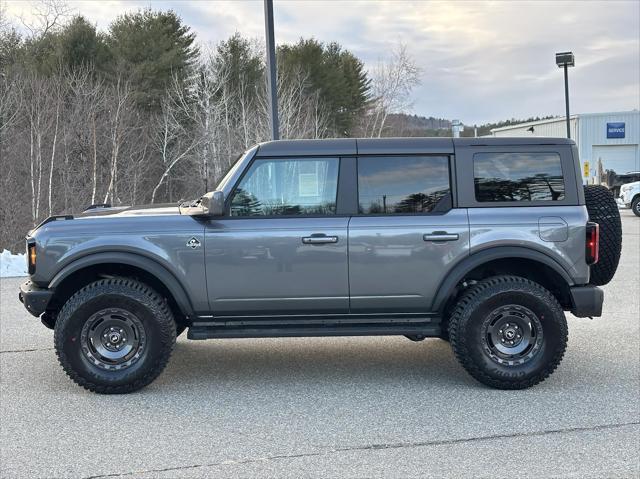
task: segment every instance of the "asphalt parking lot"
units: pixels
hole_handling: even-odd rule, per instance
[[[474,382],[456,362],[447,343],[436,339],[415,343],[400,337],[189,341],[180,337],[169,366],[157,381],[139,393],[122,396],[98,396],[73,385],[58,365],[52,346],[52,333],[25,311],[16,298],[20,278],[0,280],[0,477],[254,477],[339,477],[490,476],[639,477],[640,465],[640,219],[623,210],[624,243],[620,269],[612,283],[605,287],[605,313],[597,320],[569,318],[569,347],[562,364],[552,377],[532,389],[521,391],[496,391]]]

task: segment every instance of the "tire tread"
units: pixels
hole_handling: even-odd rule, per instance
[[[472,360],[465,337],[464,332],[471,315],[477,307],[488,298],[502,292],[515,291],[525,292],[534,296],[561,313],[564,319],[564,314],[558,300],[547,290],[540,285],[523,277],[505,275],[492,277],[481,281],[467,290],[462,296],[454,309],[449,322],[449,337],[455,356],[467,372],[478,381],[495,388],[512,390],[528,388],[543,381],[553,373],[563,358],[566,348],[566,340],[568,336],[568,331],[566,321],[560,321],[559,324],[564,341],[563,346],[557,350],[552,358],[543,369],[533,376],[520,381],[496,379],[488,374]]]
[[[586,205],[590,220],[600,224],[599,262],[591,266],[590,283],[597,286],[606,285],[611,281],[617,269],[621,253],[622,243],[622,230],[620,214],[613,195],[609,189],[601,185],[588,185],[584,187]]]
[[[176,327],[172,313],[165,299],[144,283],[128,278],[111,278],[96,281],[85,286],[72,295],[60,310],[54,330],[54,342],[56,355],[67,376],[80,386],[89,391],[102,394],[125,394],[141,389],[157,378],[166,366],[174,346],[176,337]],[[118,385],[107,385],[92,381],[79,374],[72,366],[64,351],[63,345],[65,340],[65,324],[70,320],[77,309],[90,300],[104,294],[118,294],[127,296],[141,303],[151,311],[159,327],[159,335],[161,339],[162,353],[159,360],[139,378],[130,383]]]

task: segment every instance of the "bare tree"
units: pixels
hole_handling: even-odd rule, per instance
[[[52,121],[53,125],[53,137],[51,141],[51,150],[49,168],[48,197],[48,213],[50,217],[53,213],[53,178],[56,152],[56,148],[58,141],[58,136],[60,120],[60,113],[62,102],[63,77],[59,76],[53,78],[52,85],[52,90],[53,102],[52,109],[55,110],[54,117]]]
[[[107,203],[110,197],[114,203],[117,199],[118,159],[122,144],[127,133],[127,129],[123,125],[123,117],[128,111],[132,107],[130,87],[128,81],[124,80],[121,74],[116,80],[116,85],[112,90],[110,97],[107,113],[109,117],[109,134],[111,154],[110,161],[109,183],[104,198],[103,203]]]
[[[154,203],[159,189],[171,173],[173,169],[178,163],[191,155],[200,143],[201,139],[188,130],[187,126],[195,119],[193,109],[189,101],[185,98],[183,89],[178,80],[174,77],[173,85],[164,98],[161,105],[161,113],[158,118],[156,127],[155,144],[161,155],[163,167],[163,172],[153,190],[151,196],[151,203]]]
[[[32,38],[38,38],[43,36],[59,27],[65,20],[71,16],[72,10],[64,0],[40,0],[36,2],[31,2],[31,19],[26,19],[23,14],[19,18],[24,27],[29,31]]]
[[[400,44],[393,51],[391,58],[387,62],[380,61],[372,72],[372,93],[374,98],[372,109],[365,119],[365,129],[367,136],[374,136],[381,137],[389,114],[402,112],[411,106],[410,95],[414,87],[420,83],[419,75],[421,71],[408,53],[405,45]]]

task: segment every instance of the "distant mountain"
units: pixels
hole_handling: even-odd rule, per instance
[[[420,116],[400,113],[389,115],[385,131],[385,136],[418,137],[440,137],[451,136],[451,120],[440,118]],[[525,119],[516,119],[514,118],[494,123],[488,123],[477,125],[477,136],[489,135],[491,129],[528,122],[554,118],[554,116],[545,116],[543,117],[533,117]],[[465,125],[461,136],[466,137],[473,137],[476,125]]]
[[[451,121],[446,119],[405,114],[401,113],[399,114],[392,114],[388,116],[385,130],[388,136],[417,137],[422,137],[451,136]]]

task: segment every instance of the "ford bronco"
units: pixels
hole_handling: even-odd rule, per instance
[[[495,388],[522,389],[543,381],[558,367],[567,346],[566,310],[578,317],[601,316],[604,285],[612,279],[620,257],[621,225],[615,199],[605,187],[583,187],[576,147],[572,140],[545,138],[344,139],[275,141],[260,144],[245,152],[213,191],[194,201],[141,207],[94,205],[80,214],[50,217],[30,232],[26,238],[30,279],[18,293],[28,311],[54,330],[54,346],[61,365],[75,383],[97,393],[127,393],[151,384],[167,364],[178,335],[188,328],[188,339],[315,336],[402,335],[416,342],[433,336],[450,342],[458,361],[476,380]]]

